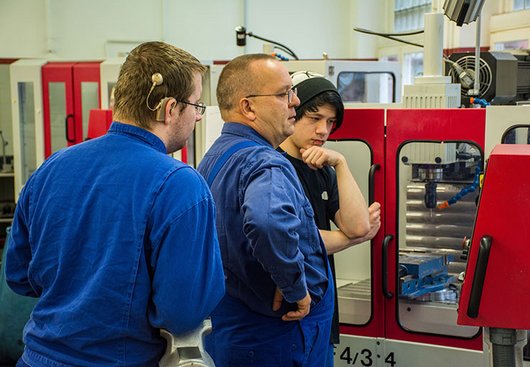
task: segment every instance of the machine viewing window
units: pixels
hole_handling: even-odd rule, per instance
[[[116,83],[117,82],[110,82],[108,83],[107,84],[107,90],[109,98],[108,103],[109,109],[113,109],[114,99],[114,90]]]
[[[338,295],[339,320],[341,324],[364,325],[368,323],[372,315],[372,285],[370,261],[371,257],[371,251],[370,240],[333,255],[336,275],[336,283]],[[336,142],[328,141],[325,147],[339,152],[346,157],[349,167],[365,197],[369,197],[368,173],[370,169],[372,158],[372,154],[368,145],[361,141],[340,141]]]
[[[463,337],[474,337],[479,331],[478,327],[456,326],[457,308],[462,281],[461,275],[465,270],[466,261],[462,258],[464,238],[471,238],[477,207],[478,184],[483,165],[482,152],[476,145],[465,142],[411,142],[402,146],[398,160],[398,220],[399,238],[398,291],[399,296],[398,311],[400,325],[409,331]]]
[[[396,95],[395,88],[396,88],[394,75],[389,72],[340,72],[337,79],[337,88],[344,102],[380,103],[390,103],[395,102]]]
[[[88,132],[88,126],[90,110],[93,109],[97,109],[99,105],[99,95],[98,91],[99,87],[98,83],[94,82],[82,82],[81,85],[82,111],[82,118],[83,124],[82,128],[83,134],[83,140],[86,140]]]
[[[67,146],[67,143],[65,133],[65,122],[66,100],[66,87],[64,82],[49,82],[49,89],[50,111],[50,117],[52,152],[55,152]]]
[[[34,84],[31,82],[19,82],[18,85],[19,111],[20,117],[20,138],[22,149],[21,153],[22,171],[22,180],[21,184],[24,184],[37,167],[36,158],[36,150],[35,143],[36,139],[35,134],[35,123]]]
[[[530,144],[530,125],[516,125],[509,129],[505,132],[502,138],[502,144]]]

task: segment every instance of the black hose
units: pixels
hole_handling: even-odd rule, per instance
[[[286,52],[297,60],[299,60],[298,56],[289,48],[286,46],[278,42],[270,40],[254,34],[251,32],[247,32],[247,36],[256,38],[263,41],[268,42],[281,47],[283,48],[285,52]]]
[[[389,33],[384,33],[376,32],[368,30],[361,28],[354,28],[354,30],[359,32],[362,33],[379,36],[399,42],[423,48],[424,46],[420,44],[396,38],[396,36],[405,36],[423,33],[424,32],[423,30],[419,31],[410,32],[394,33],[393,34]]]

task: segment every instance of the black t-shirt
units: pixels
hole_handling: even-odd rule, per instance
[[[313,210],[315,214],[315,221],[319,229],[326,230],[331,230],[331,221],[334,221],[335,215],[339,208],[339,199],[336,173],[331,167],[327,166],[317,170],[313,170],[302,161],[293,157],[285,153],[286,158],[291,162],[296,171],[305,193],[308,198]],[[339,338],[338,305],[337,293],[335,290],[335,306],[332,326],[331,341],[334,344],[339,344]],[[335,268],[333,255],[328,256],[335,283],[336,284]],[[283,152],[280,148],[277,149]]]

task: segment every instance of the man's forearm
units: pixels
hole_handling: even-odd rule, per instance
[[[350,247],[363,242],[367,240],[363,237],[349,238],[343,232],[339,230],[334,230],[330,231],[326,230],[320,230],[320,233],[324,242],[326,250],[329,255],[339,252]]]
[[[350,238],[355,238],[364,236],[370,231],[369,214],[367,205],[363,195],[349,169],[345,159],[335,166],[339,196],[339,209],[335,217],[336,222],[343,234]]]

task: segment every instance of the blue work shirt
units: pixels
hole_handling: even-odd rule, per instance
[[[328,288],[328,263],[324,246],[313,218],[313,210],[303,191],[294,168],[284,156],[273,148],[271,144],[250,127],[237,123],[225,123],[221,135],[208,151],[198,167],[198,171],[207,179],[216,162],[227,149],[243,141],[254,141],[257,145],[237,150],[226,162],[210,186],[216,203],[217,213],[217,229],[226,278],[226,294],[238,299],[255,312],[268,316],[280,317],[288,310],[297,309],[295,302],[304,298],[309,290],[313,305],[319,302]],[[280,310],[272,312],[272,302],[276,287],[280,288],[285,299]]]
[[[24,331],[25,352],[22,359],[31,366],[157,366],[167,344],[158,332],[161,327],[177,335],[196,327],[210,314],[224,294],[224,278],[215,227],[215,206],[205,181],[193,168],[168,156],[163,142],[151,132],[135,126],[114,122],[106,135],[60,151],[51,156],[30,178],[22,190],[15,213],[7,256],[6,273],[9,286],[17,293],[40,298]]]

